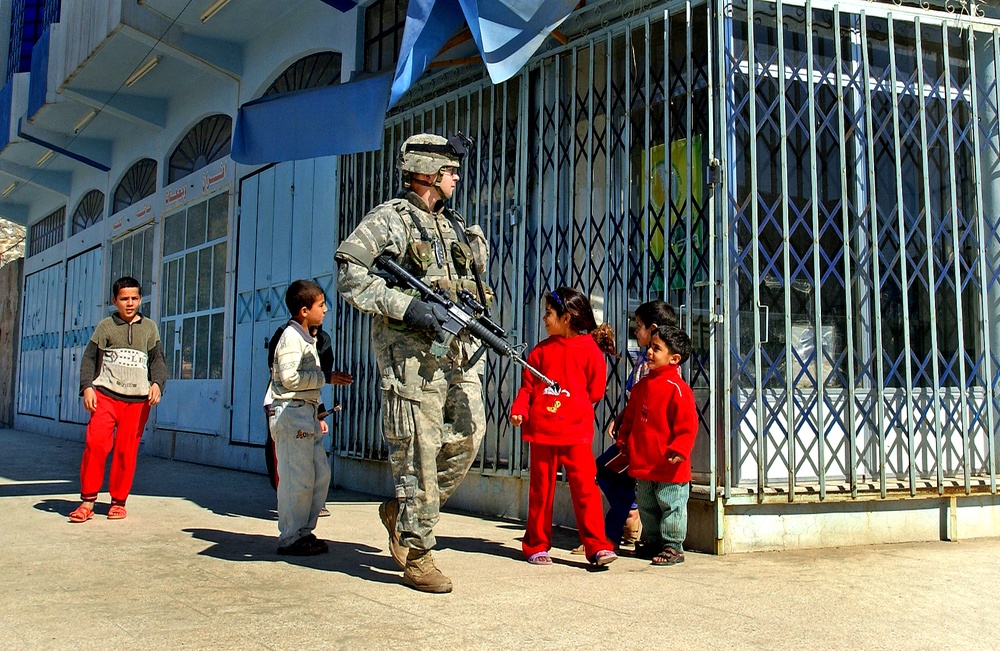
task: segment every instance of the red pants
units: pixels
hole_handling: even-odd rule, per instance
[[[107,454],[113,450],[109,482],[109,491],[113,504],[124,505],[130,492],[135,470],[139,442],[149,414],[150,406],[147,401],[132,403],[115,399],[97,391],[97,410],[92,414],[86,432],[86,442],[81,465],[81,500],[86,501],[95,501],[103,483]]]
[[[522,550],[526,556],[551,549],[552,515],[557,471],[560,466],[565,467],[578,529],[588,560],[601,550],[613,550],[612,546],[605,537],[602,502],[599,489],[596,483],[596,463],[589,444],[585,443],[561,446],[530,443],[530,475],[528,513],[525,536],[522,541]]]

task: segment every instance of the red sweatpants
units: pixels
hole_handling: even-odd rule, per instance
[[[526,557],[539,552],[548,551],[551,547],[552,517],[557,471],[560,466],[565,467],[578,529],[588,559],[592,558],[599,550],[613,550],[604,533],[603,507],[599,489],[596,483],[596,464],[590,445],[585,443],[561,446],[530,443],[530,472],[528,514],[525,534],[522,540],[522,550]]]
[[[86,432],[86,442],[81,465],[81,500],[95,502],[103,482],[107,455],[113,450],[109,482],[109,491],[113,504],[124,505],[130,492],[135,470],[139,442],[149,414],[150,406],[147,401],[132,403],[115,399],[98,391],[96,411],[92,414]]]

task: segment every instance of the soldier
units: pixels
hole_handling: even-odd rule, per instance
[[[387,281],[373,270],[375,259],[385,252],[426,284],[454,295],[465,288],[485,299],[490,294],[480,279],[488,259],[488,244],[479,226],[466,226],[464,219],[445,205],[454,193],[467,141],[461,135],[448,138],[424,133],[408,138],[402,145],[397,162],[404,186],[397,198],[375,206],[336,251],[339,272],[338,289],[346,301],[373,316],[371,338],[381,377],[383,431],[387,442],[396,496],[380,505],[379,515],[389,534],[390,553],[403,572],[403,583],[417,590],[434,593],[450,593],[453,584],[435,565],[431,555],[441,505],[450,497],[471,466],[485,432],[485,417],[481,377],[484,366],[477,353],[478,342],[464,331],[452,339],[442,357],[432,354],[431,345],[436,338],[442,342],[440,326],[446,316],[440,306],[430,304]]]

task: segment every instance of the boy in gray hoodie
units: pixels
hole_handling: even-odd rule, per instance
[[[93,508],[103,481],[108,452],[113,453],[109,482],[111,505],[107,515],[110,520],[124,519],[127,515],[125,505],[134,477],[139,442],[151,407],[159,402],[168,375],[156,323],[137,312],[141,302],[141,284],[134,278],[126,276],[114,282],[111,295],[117,312],[97,325],[81,360],[80,391],[86,410],[92,414],[86,432],[86,443],[81,465],[81,505],[69,515],[70,522],[85,522],[94,516]]]

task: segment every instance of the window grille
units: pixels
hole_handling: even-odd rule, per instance
[[[157,178],[157,161],[147,158],[137,162],[128,169],[116,188],[113,195],[113,214],[122,210],[153,194],[156,190]]]
[[[82,199],[74,213],[71,228],[71,234],[75,234],[84,230],[90,226],[99,222],[103,219],[105,204],[105,195],[100,191],[95,189],[87,193]]]
[[[35,255],[63,241],[66,210],[64,206],[30,227],[29,239],[29,255]]]
[[[378,0],[365,9],[364,43],[364,69],[369,73],[394,68],[401,43],[407,8],[407,0]]]
[[[229,192],[224,192],[163,218],[163,246],[160,307],[161,333],[170,378],[179,379],[217,379],[222,377],[223,326],[225,313],[226,264]]]
[[[336,52],[322,52],[304,57],[290,66],[269,86],[264,95],[268,95],[304,89],[328,86],[340,83],[341,77],[341,54]]]
[[[228,115],[220,114],[207,117],[202,120],[191,129],[173,152],[169,160],[168,183],[172,183],[230,154],[232,130],[232,120]]]

